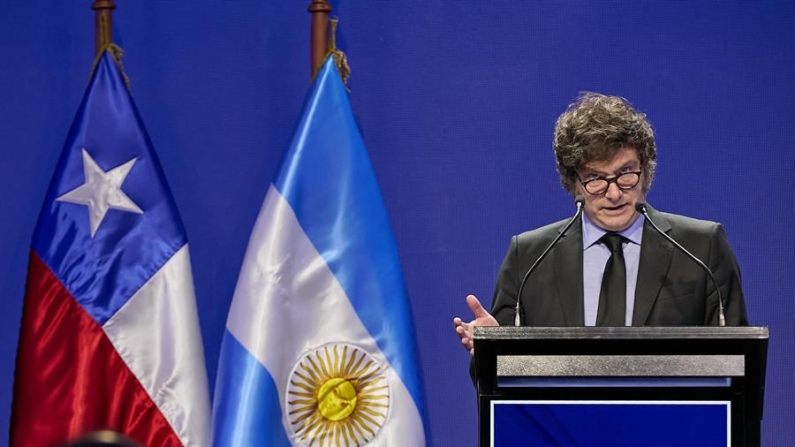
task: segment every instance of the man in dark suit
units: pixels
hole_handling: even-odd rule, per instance
[[[520,302],[522,323],[531,326],[697,326],[718,324],[718,300],[715,288],[707,273],[658,233],[635,208],[636,203],[643,202],[654,177],[656,165],[656,150],[653,132],[645,116],[621,98],[586,92],[556,122],[554,146],[562,186],[573,196],[581,195],[584,199],[582,220],[574,223],[527,281]],[[748,325],[738,265],[720,224],[659,212],[648,206],[649,218],[671,237],[704,262],[713,272],[723,293],[727,325]],[[513,325],[520,282],[528,269],[565,226],[563,221],[515,236],[500,270],[490,314],[472,294],[466,299],[475,319],[467,323],[458,318],[454,319],[455,330],[465,348],[473,354],[472,327],[482,325]]]

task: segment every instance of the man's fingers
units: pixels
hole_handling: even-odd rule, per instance
[[[461,322],[461,324],[457,324],[455,328],[455,332],[460,337],[460,341],[464,348],[471,351],[473,348],[472,336],[468,329],[468,324]]]
[[[474,295],[468,295],[466,298],[467,305],[475,316],[475,320],[469,323],[470,325],[477,326],[495,326],[499,325],[495,318],[485,309]]]
[[[472,326],[479,325],[479,320],[484,320],[493,319],[490,314],[486,311],[478,300],[473,294],[466,297],[467,305],[475,317],[475,320],[467,323],[462,320],[458,317],[454,317],[453,321],[456,334],[459,336],[462,346],[467,349],[470,355],[474,355],[474,345],[472,335]]]
[[[476,320],[477,319],[488,315],[488,313],[483,307],[477,298],[473,295],[468,295],[466,298],[467,305],[473,314]]]

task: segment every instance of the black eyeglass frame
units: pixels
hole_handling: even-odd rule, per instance
[[[606,194],[609,189],[611,184],[615,183],[620,190],[625,191],[629,190],[637,186],[640,181],[642,170],[638,170],[634,171],[629,171],[621,173],[611,178],[603,177],[598,177],[583,181],[578,176],[578,180],[588,194],[597,196]],[[618,179],[628,174],[637,175],[637,181],[630,186],[623,186],[618,183]],[[608,182],[601,192],[593,193],[588,188],[588,184],[600,180]]]

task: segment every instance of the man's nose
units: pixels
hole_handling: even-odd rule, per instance
[[[608,189],[606,190],[605,195],[609,200],[616,200],[620,198],[623,192],[614,181],[608,185]]]

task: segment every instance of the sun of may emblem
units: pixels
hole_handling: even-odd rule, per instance
[[[296,439],[306,446],[363,446],[374,438],[386,421],[390,402],[389,385],[378,362],[362,349],[349,344],[335,343],[320,347],[303,356],[293,369],[287,389],[286,410],[288,421]]]

